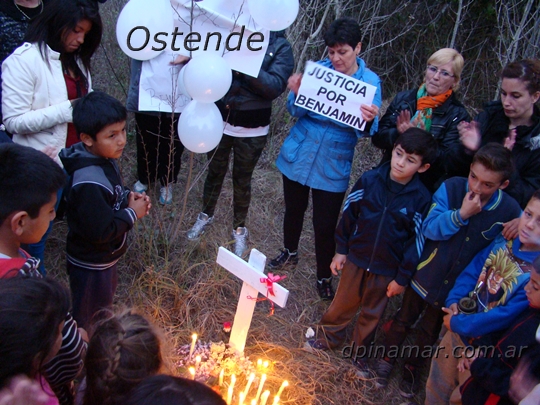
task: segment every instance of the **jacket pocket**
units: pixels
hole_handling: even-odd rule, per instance
[[[343,143],[338,143],[335,148],[330,148],[327,152],[326,164],[324,166],[324,173],[329,179],[336,180],[341,180],[350,176],[351,167],[354,154],[354,148],[355,144]]]
[[[126,242],[127,236],[127,231],[123,236],[121,241],[118,245],[114,246],[114,250],[111,252],[111,256],[112,255],[116,254],[119,250],[123,248]]]
[[[286,161],[291,163],[296,161],[298,158],[299,152],[306,138],[307,129],[300,129],[296,126],[292,128],[291,132],[284,142],[281,149],[281,155]]]
[[[438,248],[435,248],[433,252],[431,253],[427,259],[419,263],[418,267],[417,265],[417,270],[420,270],[431,262],[437,254]]]

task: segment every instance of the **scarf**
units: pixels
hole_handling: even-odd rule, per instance
[[[425,84],[421,85],[417,93],[417,110],[415,114],[411,119],[411,123],[418,117],[420,117],[420,121],[417,127],[421,127],[421,122],[423,125],[425,130],[429,132],[431,127],[433,109],[434,109],[440,106],[450,97],[452,93],[452,89],[450,89],[446,92],[442,94],[435,96],[428,96]]]

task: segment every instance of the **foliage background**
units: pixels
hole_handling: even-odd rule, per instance
[[[337,16],[350,16],[358,20],[364,32],[362,58],[382,78],[385,106],[399,91],[416,87],[421,83],[427,57],[440,47],[454,47],[461,51],[466,60],[460,92],[461,98],[473,116],[484,102],[498,97],[498,73],[508,61],[523,58],[538,58],[540,41],[540,0],[455,0],[451,1],[301,0],[300,15],[286,33],[295,51],[297,70],[301,72],[306,60],[317,60],[326,56],[321,34]],[[130,235],[130,248],[120,266],[120,283],[117,295],[117,305],[136,306],[151,317],[166,331],[171,372],[176,373],[174,347],[189,343],[191,334],[196,331],[204,341],[224,339],[221,326],[224,321],[232,321],[241,283],[214,263],[218,247],[231,245],[232,203],[231,179],[227,176],[218,206],[214,225],[198,244],[187,243],[184,236],[200,209],[206,157],[185,152],[172,207],[154,206],[150,216],[141,221]],[[303,349],[305,330],[319,320],[327,305],[319,300],[315,288],[313,240],[310,209],[307,210],[299,252],[300,262],[296,269],[284,272],[288,277],[282,284],[291,291],[288,307],[269,318],[266,303],[258,303],[247,344],[246,355],[254,359],[260,356],[272,360],[273,373],[267,383],[276,390],[284,377],[294,385],[285,391],[284,402],[299,404],[400,404],[404,402],[397,390],[398,378],[393,378],[387,390],[377,391],[371,383],[358,381],[348,359],[343,359],[340,352],[311,354]],[[280,175],[274,164],[280,146],[293,122],[286,111],[283,96],[275,102],[270,139],[253,177],[253,198],[247,225],[250,231],[251,245],[272,258],[282,246],[283,201]],[[129,77],[129,61],[117,46],[114,27],[125,0],[109,0],[100,7],[105,26],[102,44],[93,61],[94,87],[125,100]],[[65,278],[64,260],[66,224],[58,222],[47,246],[47,266],[55,276]],[[362,139],[357,146],[351,182],[378,162],[381,154],[371,146],[369,139]],[[136,180],[134,128],[132,123],[128,150],[120,161],[127,185]],[[399,305],[399,298],[394,298],[387,312],[387,318]],[[150,194],[156,202],[159,188],[151,188]],[[424,402],[420,394],[414,401]]]

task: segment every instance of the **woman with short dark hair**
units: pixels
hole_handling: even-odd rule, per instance
[[[330,265],[335,252],[334,233],[344,197],[348,186],[355,146],[360,137],[369,136],[377,130],[377,117],[382,98],[381,82],[378,76],[368,68],[363,60],[358,56],[361,49],[361,30],[357,22],[350,18],[341,18],[334,21],[325,34],[324,38],[329,57],[317,63],[323,66],[377,87],[373,104],[361,106],[360,111],[366,126],[364,132],[298,106],[294,105],[302,79],[301,73],[291,76],[288,81],[288,86],[291,91],[288,98],[287,107],[292,116],[299,118],[282,145],[276,164],[283,176],[285,211],[283,228],[284,232],[284,248],[276,258],[270,261],[269,266],[274,269],[298,262],[298,246],[303,224],[303,220],[311,190],[313,203],[313,223],[315,234],[315,246],[317,266],[317,286],[320,297],[325,300],[333,300],[334,293],[331,283],[331,274]]]

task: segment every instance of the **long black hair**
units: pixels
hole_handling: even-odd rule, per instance
[[[42,13],[32,21],[28,28],[25,38],[25,42],[37,43],[44,58],[47,59],[47,45],[53,50],[60,53],[60,58],[65,70],[70,69],[78,76],[85,78],[76,62],[79,57],[86,70],[89,70],[91,57],[97,49],[101,41],[103,27],[96,0],[51,0],[47,5]],[[74,52],[69,53],[64,51],[64,40],[67,34],[74,29],[81,20],[88,20],[93,25],[86,35],[83,44]]]
[[[32,378],[43,366],[44,361],[49,354],[58,337],[59,326],[66,316],[70,307],[69,291],[57,282],[49,278],[44,279],[20,277],[5,279],[0,279],[0,388],[12,377],[18,374],[24,374]]]

